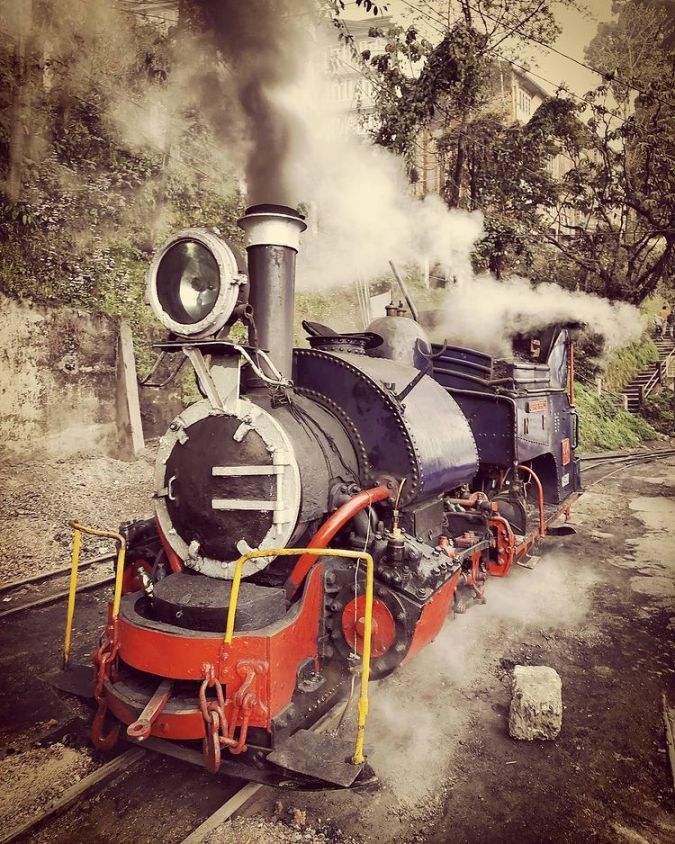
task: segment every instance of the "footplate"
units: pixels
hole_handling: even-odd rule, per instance
[[[41,675],[41,679],[56,689],[85,699],[94,699],[95,675],[93,665],[87,665],[71,665],[69,668]]]
[[[354,764],[350,761],[353,754],[353,741],[338,738],[325,733],[319,733],[308,730],[300,729],[267,757],[268,761],[288,770],[321,780],[348,789],[360,774],[363,766]]]

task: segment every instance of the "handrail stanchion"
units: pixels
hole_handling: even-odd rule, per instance
[[[126,550],[126,540],[122,535],[116,532],[97,529],[85,526],[71,519],[68,523],[74,532],[70,581],[64,640],[63,657],[63,668],[69,667],[72,638],[72,631],[76,596],[82,533],[94,536],[114,539],[118,544],[115,584],[113,600],[112,615],[113,625],[117,621],[121,600]]]
[[[250,551],[243,555],[236,561],[230,597],[224,640],[224,644],[230,646],[233,640],[236,609],[243,567],[247,560],[270,556],[292,556],[307,555],[318,556],[322,555],[353,559],[362,559],[366,561],[366,603],[365,608],[362,664],[357,731],[354,753],[351,760],[354,765],[361,765],[365,760],[364,752],[365,726],[368,710],[368,686],[370,670],[374,579],[374,561],[369,553],[339,549],[321,548],[284,548]]]

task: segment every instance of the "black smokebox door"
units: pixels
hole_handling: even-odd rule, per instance
[[[229,562],[241,556],[236,544],[243,539],[251,548],[257,548],[272,526],[277,479],[273,474],[221,477],[213,475],[213,467],[272,466],[272,457],[260,435],[253,430],[248,430],[241,442],[236,442],[232,437],[242,424],[236,417],[214,416],[196,422],[186,430],[189,439],[183,444],[175,444],[166,465],[165,486],[174,477],[171,487],[173,500],[167,499],[167,507],[172,523],[179,534],[188,545],[194,540],[198,541],[200,555]],[[213,509],[213,499],[269,502],[269,509]]]

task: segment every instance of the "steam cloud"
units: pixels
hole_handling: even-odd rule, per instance
[[[372,695],[369,728],[372,753],[369,759],[385,787],[401,805],[409,807],[443,789],[448,773],[452,773],[456,754],[473,729],[484,730],[477,717],[495,721],[494,711],[488,708],[491,702],[508,702],[508,689],[493,699],[476,693],[490,687],[490,678],[497,670],[500,658],[520,643],[532,647],[534,665],[542,661],[539,652],[541,633],[551,631],[563,636],[578,631],[591,610],[593,590],[598,579],[557,549],[545,552],[534,577],[520,568],[501,581],[492,578],[488,585],[486,606],[472,606],[466,614],[447,622],[434,642],[425,648],[411,663],[380,683]]]
[[[509,354],[510,332],[533,330],[557,320],[581,320],[606,337],[606,349],[616,348],[640,336],[641,327],[637,310],[548,284],[533,288],[527,280],[517,278],[500,282],[487,276],[473,278],[470,255],[482,232],[482,214],[448,209],[438,196],[415,199],[399,158],[348,131],[345,114],[331,105],[326,57],[329,48],[338,44],[333,28],[319,23],[315,0],[194,0],[203,23],[202,35],[181,27],[165,83],[140,86],[130,97],[121,83],[136,60],[137,48],[130,19],[101,0],[88,3],[54,0],[48,24],[47,53],[67,58],[70,67],[67,79],[71,94],[83,94],[105,66],[105,81],[121,80],[107,116],[127,145],[169,151],[188,123],[186,115],[197,109],[213,133],[207,160],[198,163],[201,168],[215,172],[245,173],[248,203],[268,202],[307,207],[309,224],[298,260],[298,286],[315,291],[389,275],[389,260],[402,267],[424,260],[442,265],[446,275],[458,280],[432,321],[434,338],[473,346],[495,354]]]
[[[345,127],[345,113],[335,109],[327,93],[326,50],[335,37],[315,24],[314,39],[308,36],[312,0],[289,0],[281,5],[262,0],[241,4],[233,0],[218,5],[201,0],[207,23],[212,27],[218,49],[232,71],[231,81],[245,119],[249,144],[245,158],[250,201],[306,205],[309,225],[298,260],[298,285],[307,289],[327,288],[388,275],[390,259],[401,266],[426,260],[438,264],[457,281],[434,320],[434,339],[468,345],[499,355],[508,355],[513,333],[539,329],[555,321],[582,321],[605,338],[605,352],[638,338],[642,329],[637,309],[547,284],[534,288],[522,277],[500,282],[488,276],[474,278],[470,258],[473,247],[482,234],[482,214],[448,209],[438,195],[415,199],[398,157],[361,139]]]
[[[603,336],[605,353],[639,339],[643,326],[637,308],[624,303],[611,303],[605,299],[578,291],[569,291],[553,283],[543,283],[534,287],[527,279],[516,277],[500,281],[486,274],[473,279],[470,284],[456,284],[447,295],[443,305],[436,313],[427,316],[427,326],[433,339],[439,342],[457,343],[476,348],[496,356],[510,354],[510,339],[514,334],[535,331],[555,322],[579,321],[587,323],[589,330]]]

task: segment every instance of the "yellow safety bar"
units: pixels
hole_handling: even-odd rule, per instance
[[[63,664],[64,668],[69,666],[72,635],[72,631],[79,566],[79,562],[81,543],[81,534],[84,533],[95,536],[115,539],[119,544],[117,556],[115,585],[113,602],[112,615],[113,620],[117,619],[119,612],[121,598],[126,549],[126,542],[123,536],[116,532],[101,530],[85,526],[71,519],[68,524],[74,531],[74,537],[71,564],[70,584],[67,611],[63,655]]]
[[[353,559],[362,559],[366,561],[366,601],[360,694],[358,706],[358,721],[356,742],[352,763],[358,766],[365,761],[364,752],[365,723],[368,711],[368,686],[370,669],[373,601],[374,563],[372,556],[368,553],[338,549],[296,548],[257,550],[247,552],[236,561],[230,598],[224,642],[228,645],[232,644],[238,595],[244,563],[250,559],[275,556],[325,555]]]

